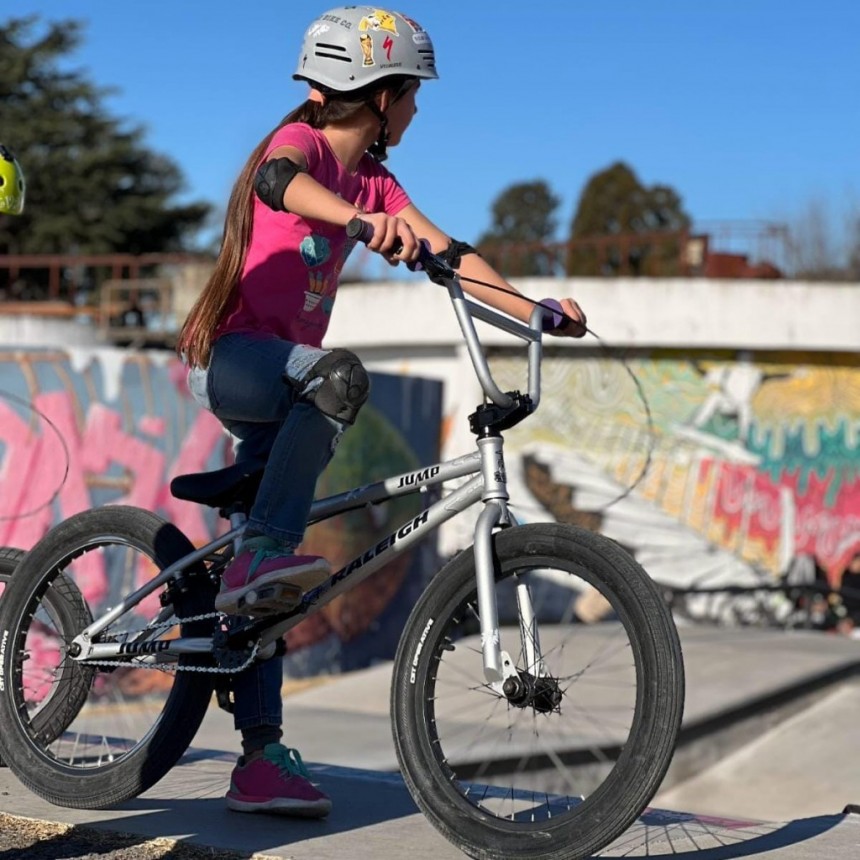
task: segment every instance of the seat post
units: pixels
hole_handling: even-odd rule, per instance
[[[219,514],[230,522],[231,530],[242,527],[246,524],[248,517],[245,506],[242,503],[238,502],[228,507],[220,509]],[[241,548],[243,534],[241,534],[233,540],[233,547],[234,555],[238,554]]]

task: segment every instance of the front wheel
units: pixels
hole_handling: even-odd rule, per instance
[[[406,784],[423,813],[448,840],[472,857],[580,860],[602,849],[631,825],[656,792],[669,766],[681,722],[684,694],[683,660],[674,623],[653,582],[629,554],[608,538],[570,525],[536,524],[505,530],[493,537],[502,650],[513,662],[505,686],[488,684],[484,676],[473,551],[461,552],[439,573],[410,615],[396,655],[392,693],[392,717],[395,746]]]
[[[214,601],[215,585],[202,564],[185,572],[180,585],[175,580],[120,616],[95,638],[95,643],[129,643],[129,658],[91,663],[75,660],[70,648],[72,641],[91,623],[150,578],[194,549],[182,532],[150,512],[130,507],[109,506],[78,514],[55,527],[23,557],[0,599],[0,733],[4,760],[25,786],[54,804],[82,808],[103,808],[126,800],[149,788],[175,764],[192,740],[204,716],[212,693],[211,657],[173,658],[157,644],[178,635],[210,637],[215,625]]]

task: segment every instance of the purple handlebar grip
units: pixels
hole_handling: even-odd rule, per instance
[[[547,332],[559,328],[565,320],[565,315],[558,300],[548,298],[541,300],[540,305],[545,308],[552,308],[552,314],[543,316],[542,325],[542,331]]]

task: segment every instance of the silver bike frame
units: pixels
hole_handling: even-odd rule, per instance
[[[258,645],[262,651],[306,617],[387,564],[393,555],[403,552],[433,530],[480,500],[484,505],[474,528],[474,551],[485,680],[496,686],[517,671],[507,652],[502,651],[495,588],[492,540],[495,529],[516,523],[508,508],[509,499],[501,435],[478,438],[477,452],[313,502],[310,512],[309,525],[348,511],[429,489],[452,479],[476,476],[402,525],[366,551],[350,561],[317,588],[305,595],[298,607],[262,630]],[[171,640],[136,640],[124,643],[96,643],[92,640],[113,622],[183,570],[242,537],[244,523],[230,522],[235,528],[169,566],[90,625],[73,641],[81,648],[76,660],[101,660],[131,655],[141,659],[211,652],[211,638],[182,638]],[[433,279],[448,290],[476,374],[486,398],[503,409],[512,405],[511,397],[500,390],[493,379],[473,323],[476,318],[528,342],[528,393],[535,411],[540,401],[540,368],[542,353],[542,323],[546,310],[536,305],[527,326],[465,298],[458,277]],[[528,587],[518,582],[517,597],[523,653],[533,674],[540,674],[541,656],[534,629],[534,612]]]

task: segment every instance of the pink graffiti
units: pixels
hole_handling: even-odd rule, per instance
[[[66,455],[56,433],[42,421],[34,426],[0,400],[0,441],[6,447],[0,469],[0,545],[30,549],[53,524],[93,506],[88,482],[106,478],[110,469],[120,466],[129,490],[114,502],[160,512],[176,524],[195,544],[212,539],[200,506],[174,499],[168,490],[172,476],[188,471],[201,471],[224,437],[220,423],[208,412],[199,410],[174,462],[168,465],[164,454],[152,443],[123,429],[122,415],[101,403],[91,404],[82,431],[77,424],[72,397],[64,391],[36,395],[33,405],[53,422],[65,442],[68,453],[68,473],[53,505],[46,505],[59,488],[66,465]],[[92,552],[77,560],[75,570],[83,594],[90,606],[98,606],[108,593],[107,574],[101,554]],[[161,437],[166,429],[164,420],[156,416],[144,416],[137,427],[151,437]],[[137,587],[152,575],[152,567],[141,562],[135,578]],[[145,614],[158,610],[158,595],[152,595],[140,607]]]

